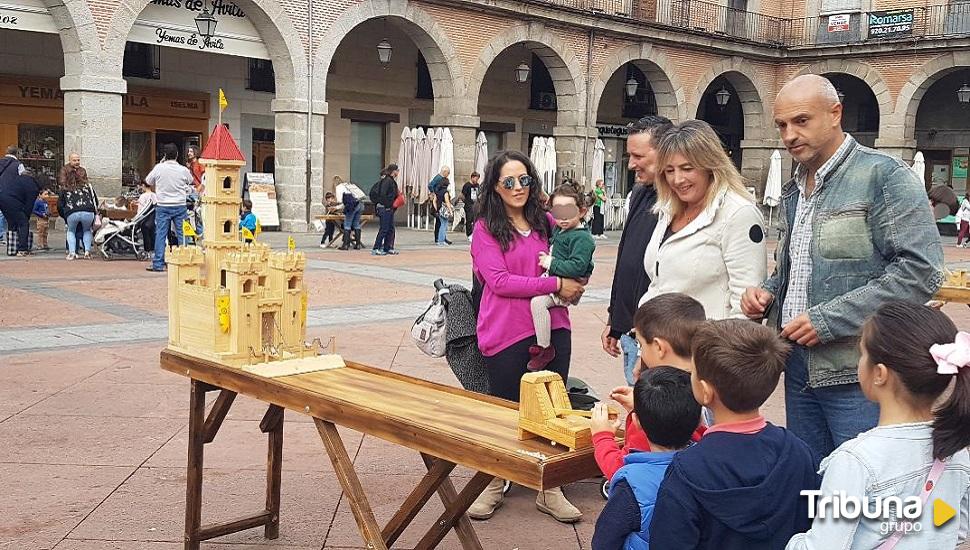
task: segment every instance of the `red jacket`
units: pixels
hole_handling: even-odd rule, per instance
[[[647,435],[641,428],[632,422],[632,415],[628,415],[626,419],[625,438],[624,446],[622,450],[617,443],[614,435],[608,431],[599,432],[592,435],[594,450],[594,456],[597,464],[607,479],[611,479],[616,472],[624,465],[624,458],[631,450],[644,451],[651,451]],[[707,429],[706,425],[700,424],[690,439],[695,442],[699,441]]]

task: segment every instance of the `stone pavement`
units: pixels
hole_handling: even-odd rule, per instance
[[[166,336],[165,276],[146,272],[141,261],[64,261],[62,250],[25,259],[0,258],[0,436],[0,449],[0,550],[173,550],[180,548],[183,528],[188,386],[186,379],[159,370],[157,357]],[[371,257],[368,252],[320,251],[314,235],[296,235],[297,246],[309,253],[310,337],[336,337],[340,353],[355,361],[439,382],[457,384],[445,362],[424,357],[409,340],[409,326],[431,297],[431,283],[437,278],[466,283],[470,278],[469,248],[461,236],[451,248],[433,247],[431,233],[398,229],[400,257]],[[203,544],[203,548],[226,550],[360,548],[355,523],[312,423],[304,416],[287,413],[280,539],[267,542],[256,529]],[[204,522],[226,520],[263,505],[265,439],[257,427],[264,410],[257,402],[239,398],[214,444],[207,446]],[[534,509],[534,493],[516,487],[493,520],[474,523],[486,549],[588,549],[597,514],[603,505],[595,480],[566,487],[567,496],[586,514],[583,521],[573,526],[562,525]],[[571,312],[574,328],[572,374],[587,380],[601,395],[623,381],[620,363],[604,354],[599,346],[616,249],[616,234],[598,245],[597,267],[585,300]],[[380,522],[388,519],[424,472],[417,454],[344,429],[344,440],[366,487],[374,490],[371,503]],[[769,420],[784,424],[784,408],[778,391],[766,407]],[[961,326],[970,326],[967,307],[946,306]],[[412,547],[423,529],[411,528],[396,546]],[[951,262],[970,261],[970,252],[947,246]],[[440,505],[422,514],[415,523],[425,528],[440,512]],[[265,239],[277,247],[285,246],[286,234],[267,234]],[[455,537],[450,534],[441,548],[460,548]],[[373,229],[365,234],[365,242],[373,242]]]

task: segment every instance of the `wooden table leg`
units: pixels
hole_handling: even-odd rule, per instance
[[[478,471],[452,502],[446,505],[446,509],[435,523],[415,547],[415,550],[431,550],[437,547],[448,531],[452,529],[467,510],[488,485],[495,476]],[[464,546],[466,541],[462,541]]]
[[[185,550],[200,550],[201,539],[198,537],[201,525],[203,458],[206,386],[201,382],[192,379],[191,384],[189,419],[186,504],[184,546]]]
[[[463,513],[458,519],[454,527],[457,535],[461,543],[464,550],[482,550],[483,547],[468,516]],[[445,478],[438,488],[439,497],[446,509],[452,506],[458,495],[453,483],[449,478]],[[440,460],[421,452],[421,454],[426,466],[430,469],[435,462]]]
[[[391,547],[403,533],[434,493],[439,490],[440,485],[447,480],[448,476],[455,467],[454,463],[438,459],[432,459],[432,463],[428,463],[428,472],[405,500],[398,511],[383,529],[384,542]]]
[[[382,550],[387,550],[381,531],[355,471],[352,462],[340,437],[336,427],[332,422],[314,418],[316,426],[326,448],[341,486],[347,498],[361,534],[369,549]]]
[[[276,405],[270,405],[260,425],[261,431],[268,434],[267,478],[266,501],[266,511],[270,513],[270,522],[265,525],[264,536],[268,539],[277,539],[279,535],[279,519],[281,496],[282,455],[283,447],[283,431],[284,409]]]

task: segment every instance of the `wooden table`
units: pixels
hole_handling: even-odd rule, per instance
[[[316,216],[316,219],[323,221],[329,221],[335,223],[336,225],[337,232],[329,243],[326,243],[328,248],[331,248],[339,245],[342,241],[342,237],[344,232],[343,225],[345,218],[344,214],[327,214],[325,215]],[[370,221],[374,220],[376,216],[372,214],[361,214],[361,228]]]
[[[343,368],[272,379],[168,350],[161,352],[161,368],[191,378],[185,533],[185,550],[198,550],[201,541],[256,527],[263,527],[266,539],[278,538],[280,502],[284,409],[312,416],[367,548],[386,549],[395,542],[436,492],[446,509],[415,546],[422,550],[434,548],[452,528],[466,550],[483,549],[465,512],[495,476],[539,491],[600,475],[591,448],[573,451],[538,440],[517,440],[518,409],[515,403],[350,362]],[[262,511],[230,522],[203,526],[201,522],[204,444],[212,442],[238,393],[266,402],[269,407],[259,427],[268,437],[266,507]],[[335,425],[340,425],[420,452],[428,471],[384,528],[380,528]],[[478,471],[459,493],[448,475],[458,464]],[[209,413],[205,416],[205,394],[220,391]]]

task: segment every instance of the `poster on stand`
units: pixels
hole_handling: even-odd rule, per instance
[[[260,173],[250,172],[245,175],[248,186],[248,197],[252,202],[253,206],[252,210],[263,228],[279,227],[279,217],[274,175],[270,173]]]

